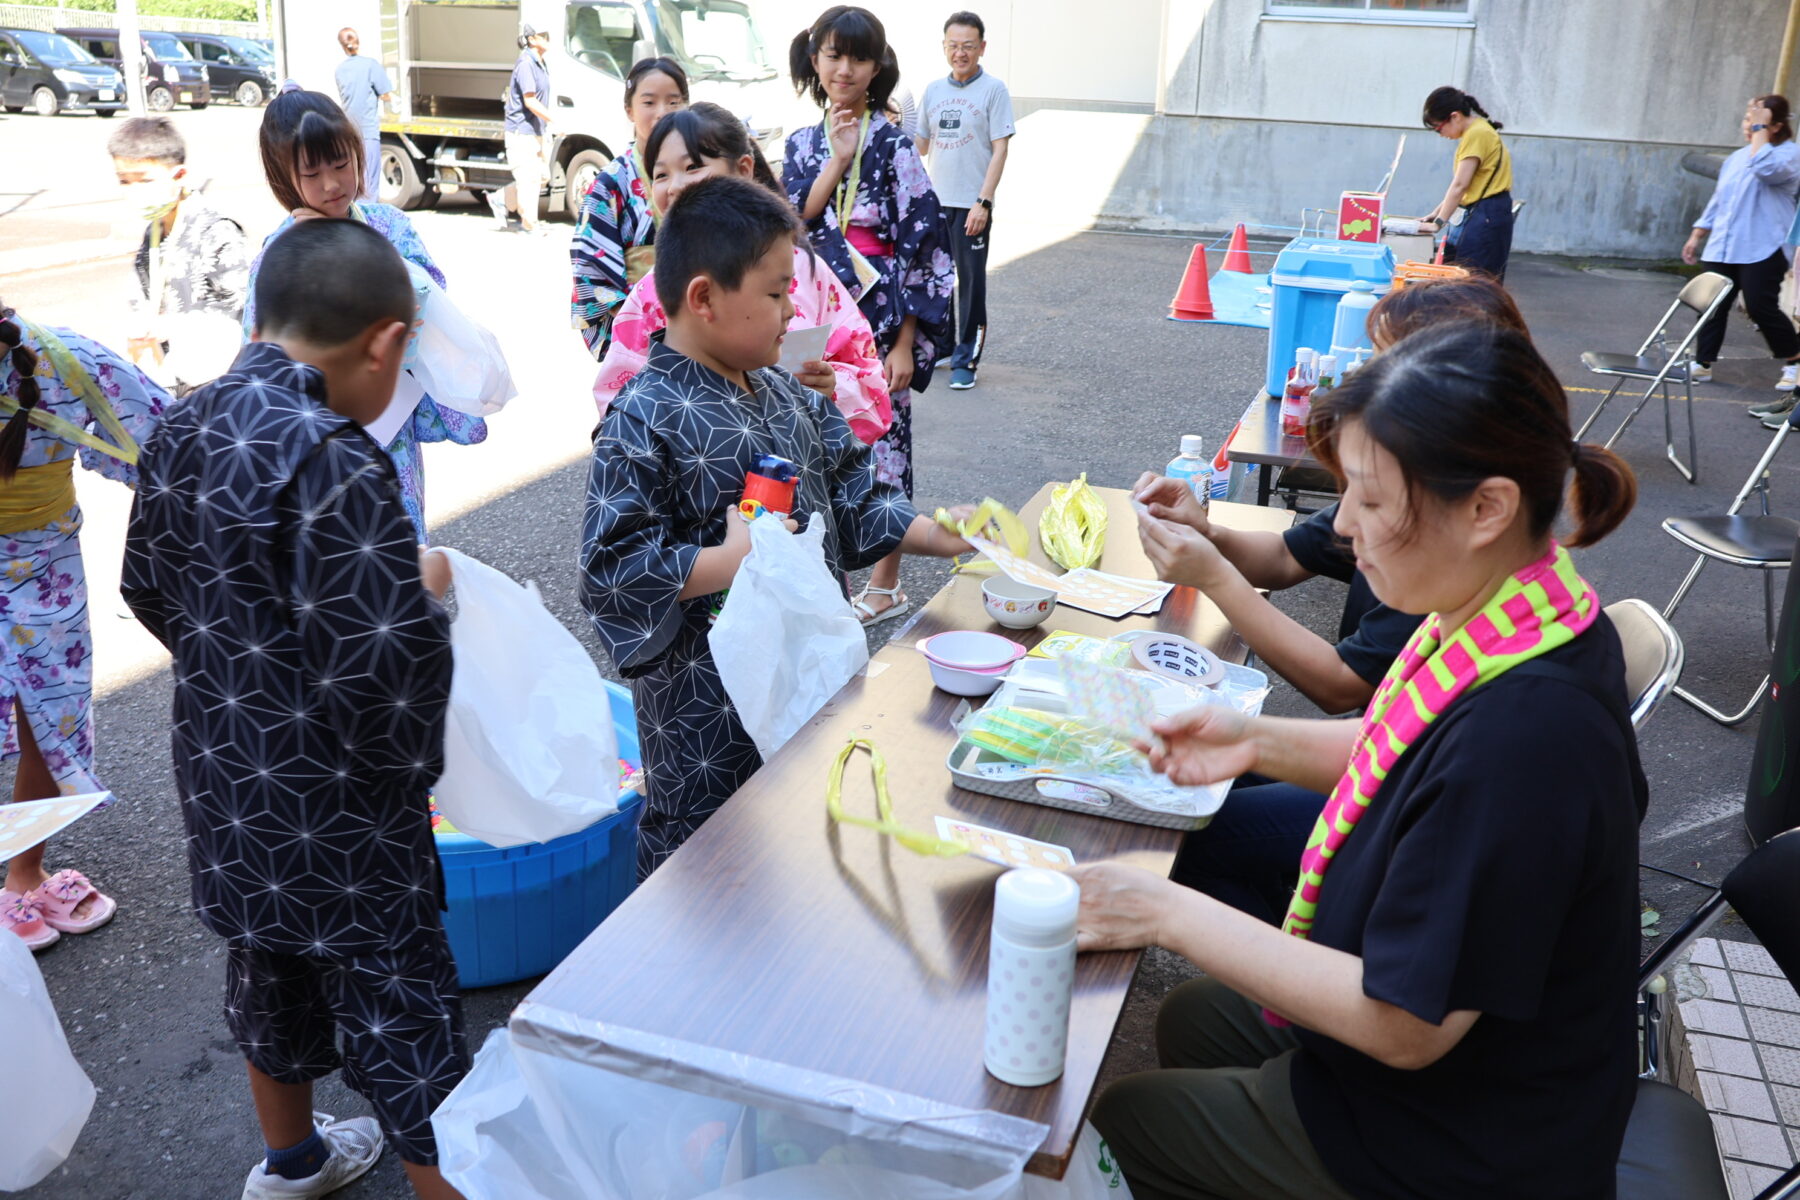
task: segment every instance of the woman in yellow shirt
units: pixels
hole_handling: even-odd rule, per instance
[[[1431,91],[1423,107],[1423,123],[1440,136],[1457,141],[1453,179],[1442,201],[1428,217],[1440,226],[1450,221],[1449,241],[1456,264],[1486,273],[1503,282],[1512,240],[1513,225],[1512,172],[1510,157],[1498,134],[1503,124],[1492,120],[1474,97],[1454,87],[1444,86]]]

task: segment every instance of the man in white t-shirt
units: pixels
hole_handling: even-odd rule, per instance
[[[1015,126],[1009,92],[1001,81],[981,68],[980,61],[986,49],[984,22],[973,12],[961,11],[950,16],[945,25],[944,47],[951,74],[928,84],[919,108],[919,122],[910,130],[926,160],[942,208],[956,269],[955,349],[951,362],[951,389],[973,388],[986,338],[986,266],[994,200]]]

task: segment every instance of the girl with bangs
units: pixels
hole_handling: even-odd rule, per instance
[[[861,442],[872,444],[887,431],[893,415],[882,364],[867,320],[828,266],[803,243],[794,247],[794,279],[790,293],[795,312],[789,330],[829,326],[831,330],[822,359],[806,362],[794,375],[800,383],[833,401]],[[654,201],[659,211],[666,211],[685,188],[705,178],[730,175],[751,180],[786,196],[741,120],[719,105],[702,102],[662,117],[644,147]],[[656,296],[654,269],[634,285],[613,321],[611,342],[603,358],[593,392],[602,418],[615,395],[645,366],[653,335],[667,326],[667,316]]]
[[[361,136],[337,102],[320,93],[302,90],[291,81],[266,108],[260,131],[260,151],[266,178],[274,197],[290,215],[270,234],[251,266],[242,324],[247,338],[256,326],[256,279],[266,248],[297,222],[322,217],[356,220],[386,237],[407,263],[423,271],[438,287],[447,289],[447,282],[406,215],[396,207],[364,199],[364,150]],[[384,447],[396,468],[404,503],[421,543],[428,541],[424,509],[424,472],[420,444],[447,441],[460,445],[478,444],[487,438],[486,421],[438,404],[428,395],[421,395],[413,412]]]
[[[648,273],[654,261],[654,233],[660,205],[653,200],[648,162],[643,152],[657,123],[666,115],[683,108],[689,103],[689,82],[681,66],[669,57],[642,58],[626,73],[624,103],[635,134],[632,144],[600,173],[581,202],[580,216],[570,249],[573,278],[572,321],[596,360],[607,352],[615,318],[629,291]],[[594,17],[593,9],[582,9],[583,18]]]
[[[881,22],[866,9],[837,5],[796,37],[790,48],[790,73],[796,88],[827,110],[820,124],[799,129],[786,142],[784,181],[788,196],[805,221],[814,248],[858,303],[874,334],[892,404],[892,428],[874,445],[877,479],[914,493],[911,392],[926,389],[939,355],[950,348],[954,268],[942,227],[938,199],[912,141],[884,115],[899,79],[899,68]],[[895,554],[877,564],[854,604],[866,625],[906,614],[911,603],[900,587],[900,556]]]

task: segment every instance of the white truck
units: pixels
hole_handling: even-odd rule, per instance
[[[434,207],[441,196],[461,190],[482,192],[511,183],[503,147],[503,100],[517,56],[520,28],[528,23],[551,36],[547,58],[555,122],[546,190],[549,210],[575,212],[593,179],[633,138],[624,109],[624,75],[638,58],[663,54],[684,65],[695,99],[717,102],[748,122],[758,139],[779,154],[780,114],[791,110],[793,97],[778,56],[771,56],[746,0],[284,0],[276,0],[276,47],[286,75],[313,90],[336,96],[333,74],[343,55],[335,39],[344,26],[357,29],[365,53],[380,58],[395,88],[398,111],[383,111],[380,199],[405,209]]]

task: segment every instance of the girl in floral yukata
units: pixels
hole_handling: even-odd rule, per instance
[[[596,178],[584,199],[570,251],[573,277],[572,318],[590,352],[598,359],[606,353],[616,315],[629,290],[648,273],[654,260],[653,244],[657,207],[652,200],[648,167],[642,152],[660,118],[687,105],[690,85],[682,68],[667,56],[639,60],[626,75],[625,108],[634,128],[634,142]]]
[[[139,369],[112,351],[68,330],[39,327],[0,305],[0,518],[0,720],[5,726],[4,759],[17,761],[13,799],[20,802],[104,790],[93,775],[91,638],[73,470],[77,455],[88,470],[135,487],[138,444],[147,438],[171,398]],[[110,920],[117,906],[78,870],[45,871],[43,844],[11,857],[0,897],[0,923],[36,952],[67,934],[86,933]]]
[[[807,245],[794,247],[794,280],[789,293],[795,310],[789,330],[830,326],[824,358],[804,364],[796,376],[800,383],[832,400],[862,443],[872,444],[890,428],[892,411],[882,363],[867,321],[831,270]],[[780,196],[785,194],[740,119],[718,105],[703,102],[664,116],[646,143],[645,153],[652,175],[652,192],[659,211],[665,211],[688,185],[710,176],[733,175],[760,183]],[[634,285],[614,321],[611,343],[603,359],[593,392],[602,417],[615,394],[642,368],[648,356],[651,335],[667,327],[667,317],[656,296],[654,270]]]
[[[266,179],[276,199],[291,214],[268,238],[252,263],[242,324],[247,338],[256,326],[255,286],[264,251],[295,222],[319,217],[348,218],[366,224],[387,239],[407,262],[423,270],[440,289],[448,285],[407,216],[394,206],[359,200],[365,176],[361,135],[335,100],[290,84],[268,105],[261,127],[261,153]],[[421,543],[428,541],[424,511],[425,480],[420,444],[447,441],[460,445],[478,444],[487,438],[486,421],[439,404],[426,394],[384,448],[394,464],[401,485],[402,499]]]
[[[900,75],[881,22],[865,9],[839,5],[828,10],[790,45],[790,72],[795,86],[826,110],[822,123],[797,130],[786,142],[784,184],[805,222],[815,250],[857,300],[873,331],[892,401],[893,424],[874,447],[877,478],[899,485],[910,498],[913,488],[911,393],[926,388],[939,354],[949,348],[955,270],[941,226],[938,200],[912,141],[883,115]],[[900,557],[895,554],[877,564],[855,605],[866,625],[903,615],[911,604],[899,587]]]

